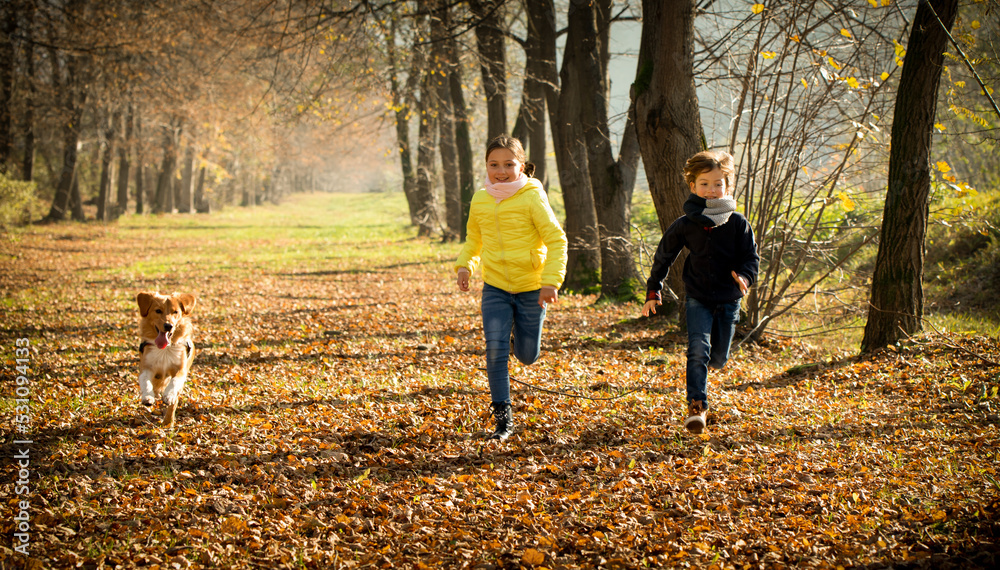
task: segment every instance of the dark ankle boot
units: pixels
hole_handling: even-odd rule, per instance
[[[493,403],[493,414],[496,420],[496,430],[487,438],[494,440],[505,440],[511,435],[513,428],[512,410],[510,403]]]

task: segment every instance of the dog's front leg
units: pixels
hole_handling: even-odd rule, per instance
[[[152,382],[153,372],[148,370],[142,370],[139,375],[140,396],[142,404],[146,406],[153,406],[155,399],[154,394],[154,390]]]
[[[179,396],[184,386],[186,379],[186,374],[181,374],[171,378],[168,382],[164,389],[162,399],[166,407],[162,424],[166,427],[173,427],[175,420],[175,414],[179,399]]]

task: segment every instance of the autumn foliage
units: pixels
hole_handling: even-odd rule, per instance
[[[930,334],[861,360],[848,351],[766,335],[760,344],[742,343],[725,370],[710,376],[714,410],[705,434],[693,437],[682,430],[685,339],[672,322],[638,319],[639,305],[596,305],[593,296],[565,296],[550,310],[540,363],[512,369],[517,434],[504,443],[486,442],[481,436],[490,426],[477,294],[457,293],[450,268],[459,246],[412,238],[405,205],[398,195],[295,195],[283,206],[199,216],[126,217],[114,226],[56,224],[5,235],[0,245],[4,376],[13,375],[16,338],[30,339],[30,421],[25,432],[4,437],[3,456],[17,455],[16,437],[32,440],[29,492],[16,496],[17,467],[5,461],[0,486],[4,504],[0,568],[23,568],[27,560],[12,549],[16,500],[30,501],[30,568],[380,568],[409,567],[548,568],[637,567],[992,568],[1000,561],[1000,517],[998,376],[1000,345],[996,338]],[[191,291],[200,298],[194,315],[199,351],[173,431],[160,429],[157,409],[147,410],[138,403],[135,292],[146,289]],[[15,408],[13,382],[5,382],[0,403],[8,416]],[[358,211],[377,211],[383,222],[362,224]]]

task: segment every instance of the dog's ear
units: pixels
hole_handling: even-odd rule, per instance
[[[140,293],[135,297],[140,310],[141,317],[146,317],[154,300],[154,294],[145,291]]]
[[[174,297],[180,301],[182,312],[184,316],[189,315],[192,311],[196,303],[196,300],[194,296],[186,293],[182,294],[174,293]]]

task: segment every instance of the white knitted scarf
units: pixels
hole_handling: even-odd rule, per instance
[[[735,211],[736,205],[735,198],[727,197],[716,199],[710,199],[706,200],[706,206],[702,213],[714,222],[716,226],[721,226],[727,222],[731,214]]]

